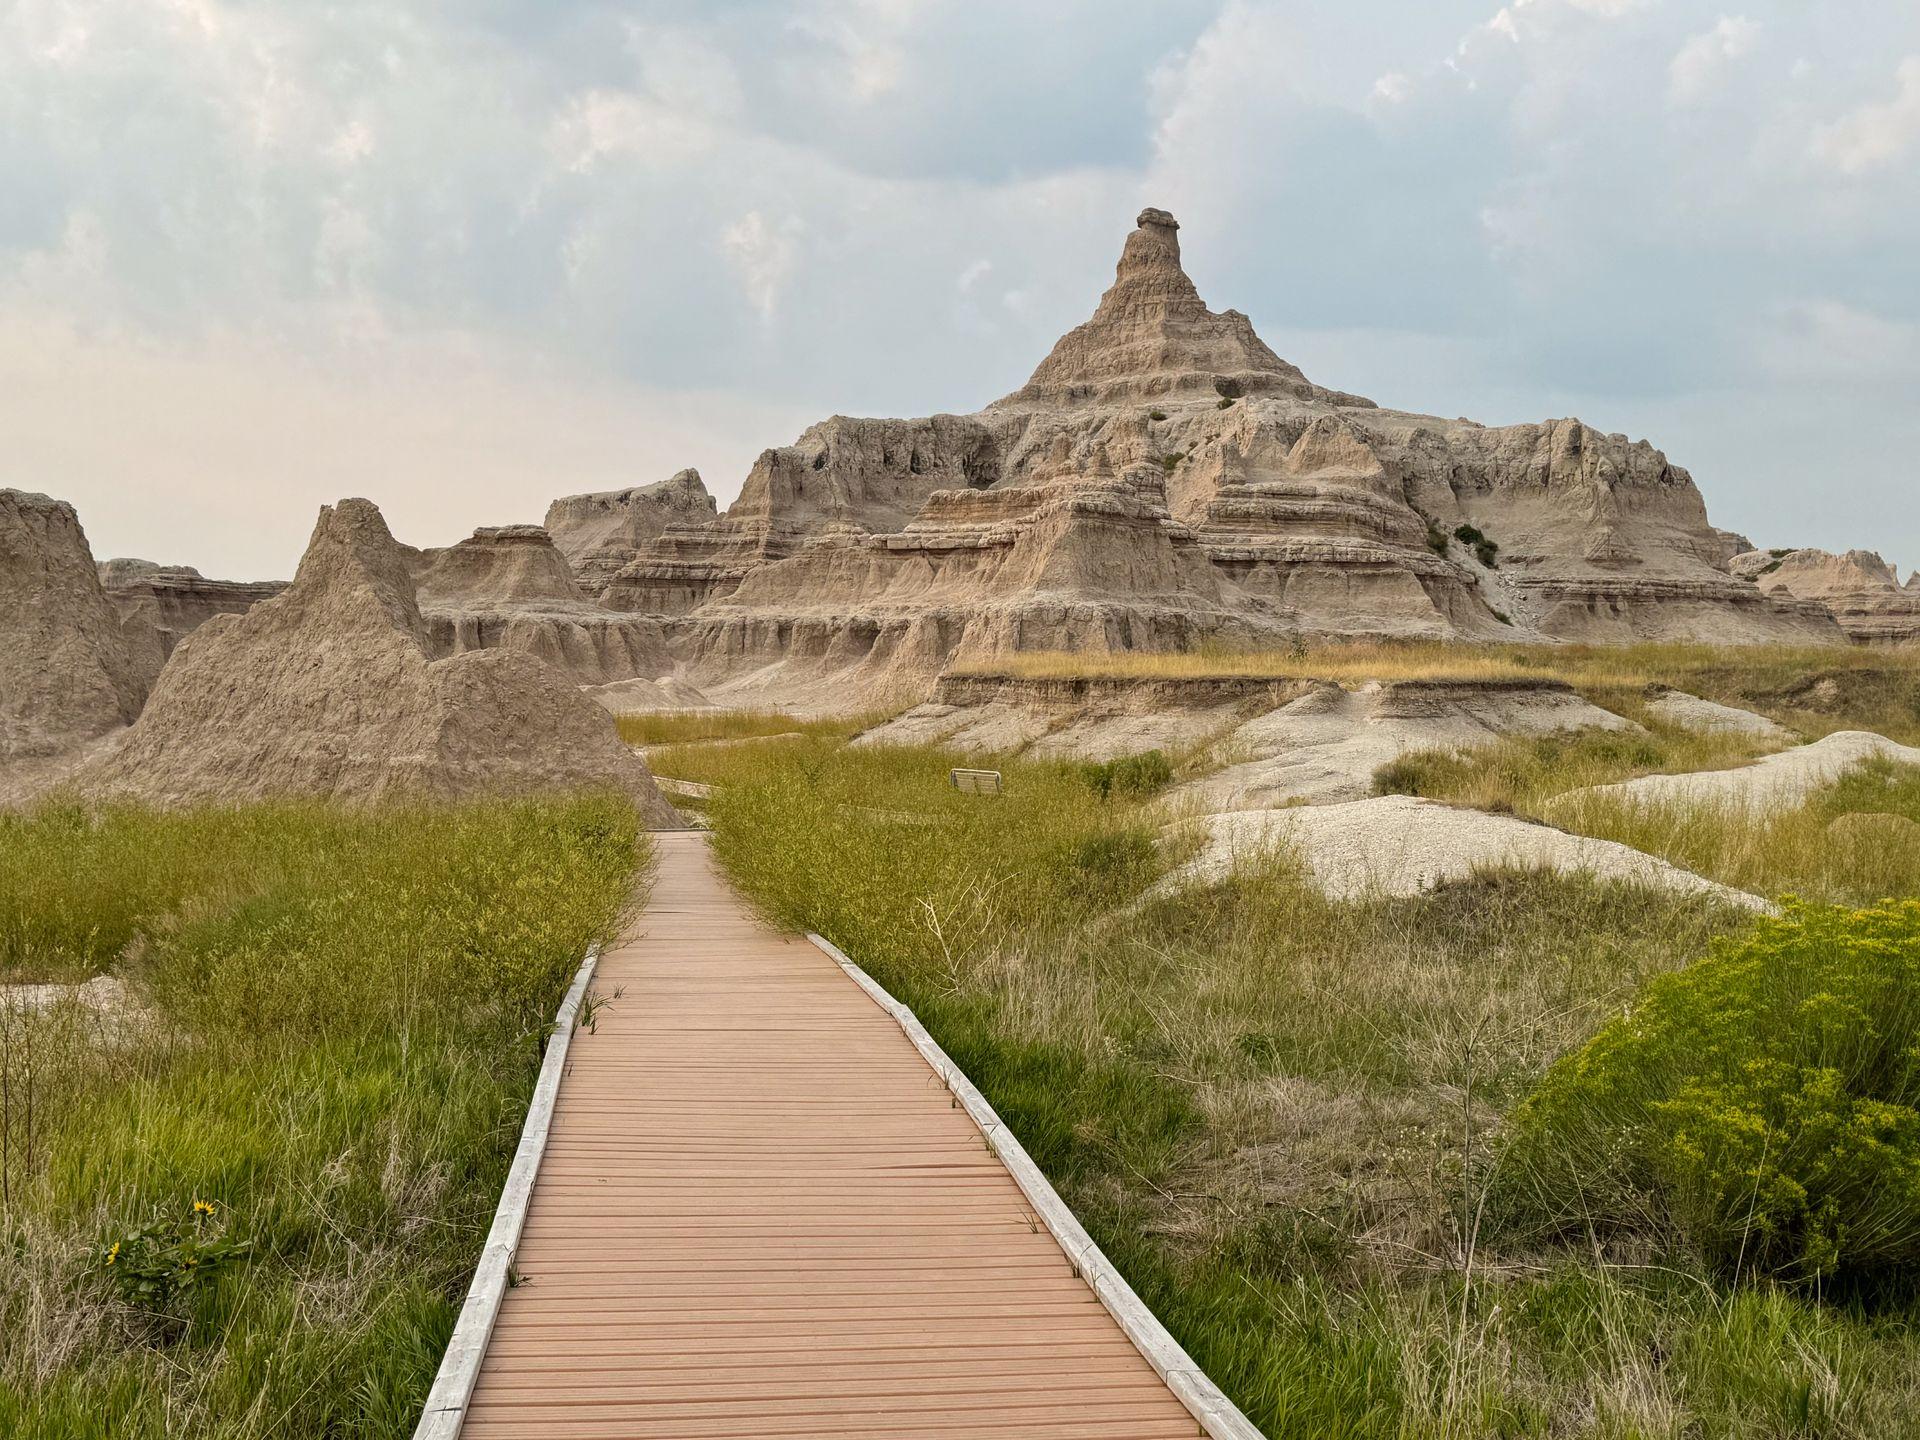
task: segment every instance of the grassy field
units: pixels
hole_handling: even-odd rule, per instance
[[[1218,887],[1139,905],[1134,900],[1173,861],[1140,799],[1099,796],[1077,767],[1008,763],[1004,798],[959,796],[944,784],[951,757],[929,750],[850,750],[815,741],[730,749],[697,777],[723,782],[708,808],[719,853],[737,882],[779,925],[822,931],[914,1008],[1005,1117],[1112,1257],[1190,1351],[1270,1434],[1348,1437],[1878,1437],[1920,1435],[1920,1350],[1912,1289],[1887,1291],[1873,1305],[1751,1276],[1730,1284],[1701,1257],[1654,1230],[1594,1244],[1524,1239],[1482,1223],[1503,1125],[1555,1064],[1632,1004],[1652,980],[1695,961],[1715,937],[1749,937],[1753,918],[1693,902],[1568,878],[1493,876],[1415,900],[1335,905],[1304,884],[1283,855]]]
[[[39,1009],[0,989],[0,1433],[12,1437],[388,1437],[409,1435],[458,1308],[515,1145],[549,1019],[587,944],[612,932],[646,853],[630,807],[616,800],[586,799],[347,813],[310,804],[167,816],[126,809],[0,818],[0,980],[111,974],[125,989],[105,1012],[70,1001]]]
[[[803,735],[818,738],[846,738],[884,717],[858,715],[804,719],[777,711],[727,710],[712,709],[629,713],[615,716],[617,731],[628,745],[657,746],[754,739],[779,735]]]
[[[1606,797],[1573,797],[1548,809],[1552,820],[1565,827],[1628,844],[1729,884],[1767,895],[1791,893],[1810,899],[1865,905],[1884,896],[1920,896],[1920,768],[1873,760],[1801,805],[1771,813],[1719,806],[1631,805]]]

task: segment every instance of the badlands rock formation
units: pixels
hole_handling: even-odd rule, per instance
[[[670,525],[704,525],[716,517],[717,507],[696,470],[688,468],[661,482],[620,490],[567,496],[551,502],[543,525],[589,595],[599,595],[610,579]]]
[[[102,586],[119,615],[131,658],[149,688],[180,639],[216,614],[239,614],[285,589],[284,582],[238,582],[207,579],[192,567],[163,565],[144,560],[122,558],[105,561],[98,566]]]
[[[1731,572],[1751,576],[1763,592],[1821,606],[1830,613],[1847,636],[1858,643],[1880,645],[1908,643],[1920,638],[1920,592],[1910,576],[1907,586],[1901,586],[1894,570],[1874,551],[1854,550],[1838,555],[1814,548],[1785,551],[1751,551],[1730,561]]]
[[[241,801],[288,793],[364,801],[399,795],[448,797],[549,787],[612,786],[634,797],[650,825],[677,825],[677,815],[659,794],[643,761],[619,741],[610,718],[543,661],[505,648],[435,660],[406,556],[371,502],[350,499],[324,509],[292,585],[242,615],[217,616],[180,643],[138,721],[112,749],[80,772],[74,783],[84,793],[168,804]]]
[[[1499,428],[1396,411],[1315,384],[1261,341],[1244,315],[1209,310],[1182,268],[1177,224],[1164,211],[1146,210],[1128,239],[1113,282],[1088,322],[1063,337],[1024,387],[975,415],[905,420],[830,419],[760,459],[724,517],[669,522],[600,591],[606,605],[676,620],[668,634],[691,680],[720,697],[847,705],[880,692],[920,694],[944,664],[1020,650],[1185,649],[1199,644],[1256,645],[1357,635],[1474,639],[1842,641],[1826,608],[1783,591],[1772,595],[1723,568],[1742,539],[1711,527],[1692,479],[1651,446],[1567,420]]]
[[[579,685],[598,686],[665,674],[673,665],[658,621],[646,617],[610,612],[582,594],[569,563],[542,526],[483,527],[468,539],[444,549],[408,552],[432,655],[441,656],[498,648],[522,651],[551,662]]]
[[[102,586],[74,507],[38,494],[0,488],[0,764],[53,757],[128,724],[138,713],[146,692],[145,678],[129,653],[119,617]]]

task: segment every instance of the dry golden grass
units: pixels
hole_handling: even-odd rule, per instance
[[[1265,651],[1200,650],[1180,653],[1117,652],[1101,653],[1034,652],[1009,655],[953,667],[953,674],[1004,674],[1027,678],[1107,677],[1133,679],[1241,678],[1322,679],[1337,681],[1410,680],[1558,679],[1579,687],[1642,689],[1651,684],[1673,684],[1675,676],[1734,668],[1755,672],[1827,670],[1920,670],[1920,650],[1876,650],[1831,646],[1724,647],[1698,644],[1576,645],[1474,645],[1443,641],[1368,640]]]
[[[696,710],[640,712],[615,715],[615,726],[622,740],[631,745],[671,745],[764,738],[769,736],[801,734],[833,739],[845,738],[888,717],[884,714],[864,714],[819,718],[803,718],[775,710],[700,709]]]
[[[1920,892],[1920,768],[1875,759],[1800,805],[1781,810],[1721,804],[1643,804],[1606,794],[1572,794],[1542,807],[1546,819],[1570,829],[1632,846],[1735,887],[1767,895],[1791,893],[1816,901],[1862,905]]]
[[[1360,641],[1287,650],[1253,651],[1202,650],[1185,653],[1071,654],[1048,652],[1012,655],[953,669],[952,674],[993,674],[1040,680],[1086,678],[1150,681],[1241,678],[1319,680],[1351,685],[1375,681],[1561,681],[1598,703],[1634,716],[1651,689],[1665,686],[1762,713],[1814,739],[1841,728],[1871,728],[1905,743],[1920,743],[1920,647],[1873,649],[1838,646],[1729,647],[1692,644],[1476,646],[1438,641]]]

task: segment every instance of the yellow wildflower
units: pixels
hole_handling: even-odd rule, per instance
[[[194,1213],[212,1216],[215,1212],[216,1207],[213,1203],[202,1200],[194,1200],[192,1209]]]
[[[121,1250],[121,1242],[116,1241],[111,1246],[107,1254],[105,1263],[109,1266],[114,1265]]]

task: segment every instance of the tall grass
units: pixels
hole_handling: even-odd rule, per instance
[[[31,1011],[14,999],[0,1023],[0,1071],[7,1088],[0,1242],[0,1434],[78,1439],[135,1436],[400,1436],[409,1433],[450,1329],[507,1170],[550,1015],[589,942],[610,934],[628,898],[643,844],[630,806],[609,798],[344,813],[312,804],[184,814],[55,811],[5,824],[6,950],[43,974],[110,970],[127,984],[119,1009],[102,1014],[71,1002]],[[137,1253],[143,1231],[188,1225],[242,1251],[200,1284],[174,1250],[163,1300],[133,1295],[110,1266]],[[33,1097],[31,1144],[21,1106]]]
[[[885,718],[885,714],[864,714],[803,718],[778,711],[706,709],[628,713],[614,716],[620,737],[630,745],[673,745],[703,741],[747,739],[777,735],[803,735],[827,738],[845,738]]]
[[[1481,1235],[1479,1175],[1503,1119],[1553,1062],[1626,1004],[1645,980],[1678,967],[1752,919],[1691,900],[1567,878],[1496,876],[1414,900],[1336,905],[1305,884],[1282,855],[1217,887],[1140,906],[1135,898],[1178,857],[1155,844],[1156,814],[1066,768],[1008,762],[1003,797],[959,796],[945,786],[950,756],[922,749],[844,750],[795,744],[746,759],[709,806],[720,856],[737,882],[779,924],[824,932],[912,1007],[982,1088],[1123,1271],[1189,1350],[1269,1433],[1357,1437],[1822,1435],[1852,1437],[1914,1434],[1920,1355],[1908,1317],[1853,1317],[1781,1291],[1726,1291],[1701,1272],[1600,1262],[1579,1248],[1499,1254]]]
[[[1699,731],[1648,718],[1640,731],[1590,729],[1558,735],[1504,738],[1471,750],[1433,750],[1408,753],[1380,768],[1373,779],[1376,793],[1418,795],[1490,811],[1544,817],[1552,800],[1569,791],[1651,774],[1732,768],[1779,747],[1739,733]]]
[[[1556,824],[1633,846],[1736,887],[1771,895],[1793,893],[1808,899],[1866,905],[1882,898],[1920,896],[1920,768],[1875,758],[1801,804],[1781,810],[1726,804],[1645,803],[1614,795],[1571,795],[1546,810]]]

